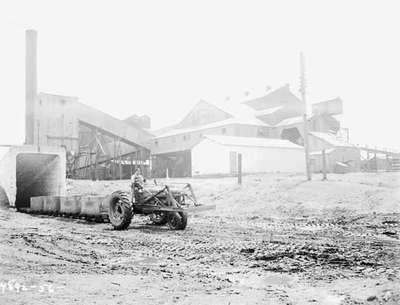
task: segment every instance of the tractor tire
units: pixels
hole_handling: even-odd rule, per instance
[[[120,191],[115,191],[117,192],[112,193],[109,200],[109,220],[115,230],[124,230],[128,228],[131,222],[133,215],[133,208],[128,195],[124,192]]]
[[[168,220],[168,214],[164,212],[157,212],[150,214],[150,218],[151,222],[155,225],[161,226],[167,224]]]
[[[171,212],[169,213],[168,214],[168,226],[173,230],[183,230],[186,228],[187,224],[187,213],[185,212]]]

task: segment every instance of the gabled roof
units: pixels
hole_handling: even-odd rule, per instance
[[[250,107],[237,101],[233,100],[228,100],[230,101],[218,102],[213,103],[214,106],[225,112],[233,117],[240,119],[255,119],[255,114],[254,110]]]
[[[233,146],[239,146],[258,147],[281,148],[299,149],[303,149],[303,147],[295,144],[287,140],[271,138],[251,137],[239,137],[231,136],[209,135],[205,135],[204,138],[205,138],[222,145]]]
[[[219,102],[210,102],[202,100],[195,105],[192,109],[179,123],[162,128],[158,129],[154,129],[149,132],[151,132],[158,137],[167,136],[171,133],[173,134],[189,132],[228,124],[244,124],[260,126],[269,126],[267,124],[257,118],[256,117],[252,108],[234,100]],[[200,104],[205,105],[211,109],[215,109],[215,110],[225,114],[225,117],[217,121],[211,122],[204,124],[187,128],[181,127],[182,123]]]
[[[268,93],[256,98],[251,99],[243,102],[242,103],[247,105],[256,110],[261,110],[281,106],[288,102],[303,103],[297,96],[293,94],[288,83],[285,85],[280,87],[274,90],[269,91]]]
[[[234,117],[228,111],[220,109],[222,108],[215,105],[216,104],[203,100],[198,101],[184,117],[175,127],[178,128],[190,128],[194,127],[208,124]]]
[[[160,138],[187,133],[203,130],[216,127],[225,126],[234,124],[245,125],[252,125],[256,126],[265,127],[270,126],[265,123],[255,118],[251,119],[246,119],[230,118],[228,119],[219,121],[208,124],[195,127],[191,128],[174,128],[167,131],[156,136],[156,138]]]
[[[230,124],[242,124],[267,127],[278,127],[291,125],[300,123],[303,119],[302,116],[290,117],[279,122],[267,123],[259,119],[260,117],[276,113],[285,108],[287,104],[297,106],[302,104],[298,97],[292,93],[288,85],[285,85],[269,92],[257,98],[245,101],[241,99],[235,98],[218,102],[210,102],[202,100],[198,102],[180,123],[155,130],[149,130],[157,137],[163,137],[191,132]],[[216,109],[219,113],[220,120],[201,125],[185,128],[181,124],[193,111],[201,103],[212,109]],[[220,114],[225,113],[227,118]]]
[[[284,106],[282,105],[280,106],[274,107],[256,111],[254,113],[257,117],[271,114],[275,113],[280,110],[284,108]]]

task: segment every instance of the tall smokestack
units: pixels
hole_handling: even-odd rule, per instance
[[[25,144],[34,144],[34,115],[35,101],[37,94],[37,32],[34,30],[26,30],[25,36],[26,40],[25,77],[25,91],[26,95],[25,106],[26,107],[25,114]]]

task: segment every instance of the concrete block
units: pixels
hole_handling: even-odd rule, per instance
[[[21,146],[12,146],[0,161],[0,190],[2,203],[7,202],[11,206],[18,208],[30,208],[30,197],[47,196],[64,196],[66,191],[66,158],[64,148],[60,147],[25,145]]]
[[[100,210],[101,214],[106,215],[108,215],[109,211],[109,205],[110,195],[106,196],[102,199]]]
[[[104,196],[82,196],[81,199],[81,215],[92,216],[101,216],[102,206],[102,202],[104,198]]]
[[[43,205],[43,212],[52,214],[54,213],[58,213],[60,209],[60,203],[61,197],[57,196],[44,196]]]
[[[31,197],[30,200],[30,207],[32,211],[37,212],[43,212],[44,200],[45,197],[43,196],[40,196],[36,197]]]
[[[71,215],[76,215],[80,214],[81,210],[81,196],[68,196],[64,197],[61,197],[60,202],[60,213],[63,213]]]

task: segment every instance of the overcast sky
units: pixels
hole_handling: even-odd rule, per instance
[[[299,51],[305,52],[308,87],[308,102],[312,103],[339,96],[344,100],[343,126],[350,128],[350,138],[352,142],[400,149],[400,90],[400,46],[399,42],[400,16],[400,1],[204,1],[55,1],[10,1],[0,0],[0,144],[9,143],[18,144],[24,142],[24,30],[32,27],[38,31],[39,91],[79,97],[80,101],[98,108],[119,118],[124,118],[134,113],[151,115],[153,127],[161,127],[178,121],[200,99],[212,101],[232,97],[242,97],[247,90],[253,96],[263,94],[267,86],[274,87],[288,83],[297,95],[299,84]]]

